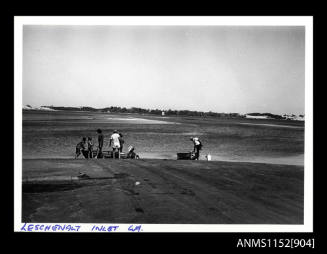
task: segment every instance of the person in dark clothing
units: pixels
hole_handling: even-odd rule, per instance
[[[78,158],[81,153],[82,153],[85,158],[88,158],[88,150],[86,141],[86,137],[83,137],[81,142],[79,142],[76,146],[75,159]]]
[[[97,155],[95,156],[98,158],[103,158],[102,150],[104,141],[104,137],[102,133],[102,130],[101,129],[97,129],[98,139]]]
[[[202,144],[200,140],[198,139],[200,138],[194,137],[195,138],[191,137],[190,140],[193,142],[194,146],[193,152],[195,153],[195,157],[192,159],[197,160],[199,160],[200,152],[200,151],[202,148]]]
[[[122,153],[124,141],[123,136],[120,132],[119,134],[120,136],[119,140],[120,142],[120,146],[119,151]]]
[[[90,138],[89,136],[87,141],[88,149],[88,156],[89,158],[93,158],[93,144],[91,136]]]

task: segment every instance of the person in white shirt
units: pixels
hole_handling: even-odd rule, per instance
[[[115,158],[115,155],[117,151],[118,153],[118,158],[120,158],[120,152],[119,154],[120,148],[120,135],[119,135],[117,130],[114,130],[113,133],[110,138],[109,145],[110,147],[112,143],[113,153],[113,158]]]

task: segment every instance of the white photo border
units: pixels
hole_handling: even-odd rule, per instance
[[[21,232],[25,223],[22,223],[22,105],[23,41],[23,25],[83,25],[87,26],[104,25],[112,26],[119,25],[137,26],[141,25],[148,26],[157,26],[161,25],[170,26],[283,26],[305,26],[305,139],[304,172],[304,223],[300,225],[276,224],[142,224],[142,232],[313,232],[313,17],[311,16],[15,16],[14,19],[14,232]],[[72,223],[71,226],[81,226],[79,232],[92,232],[92,227],[95,225],[107,227],[112,225],[119,226],[119,232],[129,232],[128,228],[132,224],[104,224]],[[45,225],[64,225],[68,223],[42,223]]]

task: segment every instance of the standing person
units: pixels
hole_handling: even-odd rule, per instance
[[[122,152],[123,148],[124,141],[123,136],[120,132],[119,134],[120,138],[119,137],[120,145],[119,151]]]
[[[88,158],[88,151],[87,146],[86,137],[83,137],[81,142],[79,142],[76,146],[75,159],[77,159],[81,153],[82,153],[85,158]]]
[[[193,151],[195,152],[195,156],[194,160],[199,160],[200,152],[200,151],[202,148],[202,144],[200,140],[198,139],[200,138],[194,137],[195,138],[191,137],[190,139],[193,143],[194,145],[194,149]]]
[[[88,156],[89,158],[93,158],[93,145],[92,138],[90,137],[88,137],[87,146],[88,144]]]
[[[98,158],[103,158],[102,150],[104,141],[104,137],[102,133],[102,130],[101,129],[97,129],[98,139],[97,155],[95,156]]]
[[[117,151],[118,153],[118,158],[120,158],[120,135],[119,135],[117,130],[114,130],[113,133],[110,138],[109,145],[110,147],[112,143],[113,153],[113,158],[115,158],[115,155]]]

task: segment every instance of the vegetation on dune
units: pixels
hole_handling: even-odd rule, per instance
[[[147,109],[136,107],[132,107],[130,108],[113,106],[109,107],[101,108],[96,108],[84,106],[82,107],[74,107],[52,106],[44,106],[54,110],[77,111],[99,112],[118,113],[128,113],[149,114],[156,115],[179,116],[200,116],[204,117],[211,116],[209,117],[232,118],[244,118],[247,116],[237,113],[220,113],[209,111],[208,112],[188,110],[175,110],[167,109],[169,110],[153,109]],[[269,113],[249,113],[246,115],[253,116],[265,116],[271,119],[286,119],[285,116]]]

